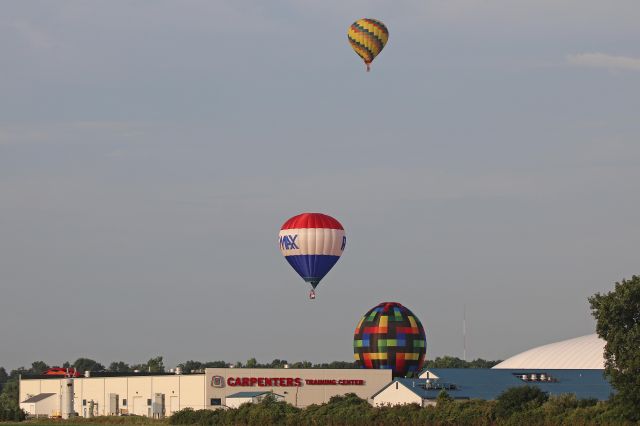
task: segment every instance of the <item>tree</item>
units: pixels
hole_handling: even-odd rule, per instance
[[[529,410],[540,406],[548,400],[548,395],[539,388],[534,386],[521,386],[507,389],[496,398],[496,416],[505,418],[508,417],[515,413]]]
[[[112,362],[109,366],[108,370],[114,372],[130,372],[132,371],[130,366],[126,363],[122,361],[117,361],[119,362]]]
[[[453,401],[455,399],[454,398],[450,396],[448,392],[446,390],[442,389],[438,394],[436,400],[437,407],[442,405]]]
[[[271,362],[271,364],[266,367],[271,368],[283,368],[285,364],[286,365],[289,363],[285,360],[275,359]]]
[[[251,359],[247,360],[246,365],[247,368],[256,368],[258,364],[256,359],[254,358],[249,358]]]
[[[190,360],[183,363],[177,365],[182,371],[183,374],[189,374],[193,371],[201,370],[203,367],[203,363],[198,361]]]
[[[157,356],[159,357],[152,358],[147,361],[147,363],[134,365],[130,368],[133,370],[137,370],[145,372],[149,372],[153,373],[164,372],[165,368],[163,362],[163,356]]]
[[[0,409],[14,410],[18,408],[19,392],[19,386],[18,381],[14,380],[9,380],[5,385],[0,396]]]
[[[612,386],[618,391],[613,400],[627,419],[635,421],[640,420],[640,276],[635,275],[629,280],[623,280],[615,284],[614,291],[604,294],[597,293],[589,299],[592,313],[597,322],[596,329],[599,336],[606,341],[604,354],[605,360],[605,373],[609,376]]]
[[[0,367],[0,392],[1,392],[5,383],[9,380],[9,376],[6,371],[4,367]]]
[[[29,373],[29,371],[23,367],[19,367],[19,368],[12,370],[9,375],[9,381],[18,381],[19,377],[22,375]]]
[[[41,374],[48,369],[49,369],[49,367],[45,362],[41,361],[36,361],[32,363],[32,366],[29,372],[33,374]]]
[[[73,363],[73,367],[77,372],[91,371],[95,372],[96,371],[104,371],[105,367],[97,361],[91,359],[85,358],[79,358]]]
[[[153,372],[164,372],[165,368],[163,362],[163,358],[162,356],[158,356],[154,358],[151,358],[147,363],[148,371]]]
[[[446,356],[442,357],[438,357],[433,360],[428,360],[425,364],[425,368],[491,368],[502,361],[497,360],[495,361],[490,361],[479,358],[475,360],[471,361],[465,361],[459,358],[450,356]]]

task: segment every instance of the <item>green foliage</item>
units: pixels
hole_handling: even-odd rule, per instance
[[[284,402],[277,402],[272,398],[267,398],[258,404],[243,404],[239,409],[199,410],[186,409],[176,413],[169,419],[169,423],[175,425],[189,425],[193,424],[208,425],[358,425],[394,426],[399,425],[524,425],[534,424],[545,425],[589,425],[622,424],[619,415],[614,406],[608,403],[577,399],[574,395],[560,395],[548,399],[544,393],[529,387],[521,387],[519,391],[511,390],[505,392],[501,402],[511,401],[510,410],[499,407],[500,401],[484,401],[480,400],[460,401],[449,400],[445,403],[422,408],[417,404],[402,405],[390,407],[374,407],[366,401],[353,394],[332,397],[327,404],[312,405],[303,409],[296,408]]]
[[[133,370],[137,370],[145,372],[149,372],[153,373],[164,372],[165,368],[163,362],[163,356],[159,356],[149,359],[147,363],[141,364],[137,364],[130,367]]]
[[[17,381],[21,375],[23,375],[30,372],[23,367],[20,367],[20,368],[12,370],[9,375],[9,381],[13,380]]]
[[[616,283],[614,291],[604,294],[597,293],[589,299],[593,315],[597,322],[596,330],[599,336],[606,341],[605,352],[605,373],[609,376],[611,384],[618,391],[613,400],[622,416],[629,420],[636,421],[640,420],[640,276],[633,275],[631,279]]]
[[[307,361],[297,361],[299,362],[295,362],[290,365],[290,368],[299,369],[297,368],[304,369],[308,369],[313,368],[313,364],[311,362]]]
[[[10,405],[18,406],[19,392],[19,384],[17,380],[11,380],[6,383],[0,396],[0,404],[2,404],[6,407]]]
[[[108,370],[112,372],[131,372],[132,370],[130,366],[126,363],[122,361],[117,361],[119,362],[113,362],[109,365]]]
[[[530,410],[539,407],[548,400],[548,395],[537,387],[533,386],[521,386],[508,389],[503,392],[497,397],[495,410],[496,416],[504,418],[512,416],[514,414]]]
[[[454,401],[454,398],[450,396],[448,392],[446,390],[442,389],[438,394],[436,401],[436,405],[441,406],[442,404],[446,404]]]
[[[491,361],[480,358],[472,361],[465,361],[459,358],[455,357],[447,356],[442,357],[438,357],[433,360],[426,360],[424,367],[427,368],[491,368],[501,362],[500,360]]]
[[[185,362],[177,365],[177,367],[181,368],[183,374],[191,374],[191,372],[200,371],[206,368],[225,368],[228,366],[228,362],[222,360],[218,361],[204,362],[190,360]]]
[[[0,395],[0,421],[21,421],[25,419],[25,412],[19,408],[18,400],[19,396],[19,390],[18,381],[9,379],[5,384]]]
[[[305,368],[328,369],[346,369],[355,368],[355,363],[347,361],[334,361],[327,363],[318,363],[314,364],[308,361],[301,361],[290,363],[286,360],[280,359],[275,359],[270,362],[264,363],[259,362],[253,357],[246,361],[246,363],[237,362],[233,365],[237,368],[284,368],[286,364],[291,368]],[[193,371],[199,371],[208,368],[226,368],[231,363],[224,361],[203,362],[190,360],[177,365],[182,369],[184,374],[189,374]],[[135,365],[136,369],[144,370],[145,364]]]
[[[33,374],[41,374],[48,369],[49,369],[49,365],[42,361],[36,361],[32,363],[32,368],[28,371]]]
[[[20,422],[26,419],[26,415],[24,411],[16,407],[12,407],[8,408],[4,406],[0,403],[0,422],[5,421],[9,421]]]
[[[73,364],[72,366],[75,370],[80,372],[89,371],[104,371],[105,367],[97,361],[87,358],[78,358]]]
[[[328,403],[320,405],[311,405],[301,412],[299,416],[299,424],[312,425],[317,425],[324,424],[331,425],[340,424],[363,425],[375,424],[375,417],[376,411],[367,401],[360,398],[352,393],[344,395],[331,397]]]
[[[5,383],[9,380],[9,376],[6,371],[4,367],[0,367],[0,392],[1,392]]]

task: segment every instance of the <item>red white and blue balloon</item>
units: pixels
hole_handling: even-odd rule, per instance
[[[344,251],[346,244],[346,238],[343,226],[333,217],[319,213],[302,213],[287,220],[283,225],[279,234],[279,240],[280,250],[288,262],[299,275],[315,289],[318,284],[336,263]]]

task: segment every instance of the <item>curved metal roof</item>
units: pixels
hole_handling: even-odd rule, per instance
[[[492,368],[499,369],[604,369],[604,347],[606,342],[595,334],[584,336],[553,343],[537,347],[526,351],[509,358]]]

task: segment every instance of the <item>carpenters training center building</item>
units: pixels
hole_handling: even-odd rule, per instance
[[[440,391],[444,389],[455,399],[493,399],[507,388],[526,385],[536,386],[550,394],[572,393],[581,398],[607,399],[613,390],[603,375],[604,364],[603,355],[604,342],[594,334],[551,344],[529,350],[506,360],[492,369],[430,369],[423,371],[417,379],[393,379],[391,370],[341,369],[286,369],[208,368],[204,372],[193,374],[159,373],[119,373],[99,372],[72,379],[53,376],[22,376],[20,382],[20,405],[30,416],[72,416],[125,415],[129,414],[153,417],[163,417],[185,408],[204,409],[235,408],[244,403],[254,403],[269,395],[299,407],[327,402],[332,396],[353,393],[375,405],[416,403],[423,406],[432,404]]]

